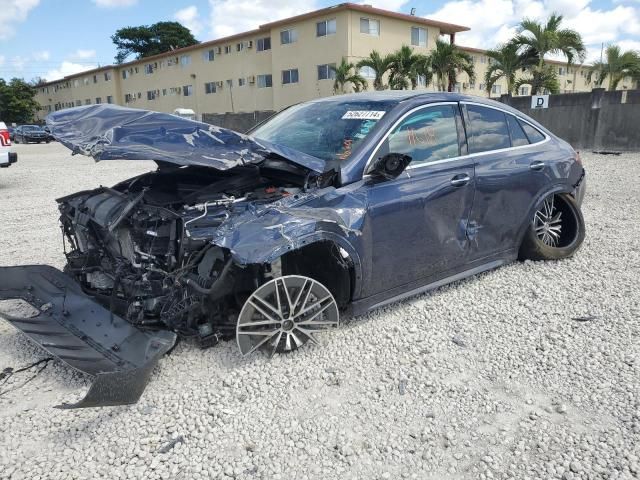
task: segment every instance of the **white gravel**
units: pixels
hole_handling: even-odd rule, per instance
[[[583,208],[588,230],[584,246],[573,259],[554,263],[518,263],[379,310],[350,322],[325,337],[324,347],[308,347],[270,361],[260,355],[242,360],[233,341],[204,351],[186,342],[161,361],[141,401],[135,406],[69,411],[53,410],[52,405],[77,398],[88,387],[88,380],[56,361],[22,388],[30,373],[15,374],[0,389],[20,387],[0,397],[0,479],[101,478],[393,479],[402,478],[435,479],[631,479],[640,477],[640,189],[640,155],[604,156],[582,154],[588,171],[588,191]],[[0,264],[47,263],[62,267],[61,241],[54,198],[81,189],[110,184],[153,167],[145,162],[104,162],[96,165],[89,158],[70,157],[62,145],[18,145],[19,163],[0,172]],[[24,366],[46,355],[5,322],[0,321],[0,368]]]

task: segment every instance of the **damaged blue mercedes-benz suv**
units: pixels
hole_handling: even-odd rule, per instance
[[[243,356],[260,349],[271,355],[317,341],[321,331],[338,326],[340,315],[356,315],[387,303],[520,259],[560,259],[572,255],[584,240],[585,228],[580,208],[585,188],[585,174],[578,153],[532,119],[503,104],[471,96],[403,91],[356,94],[320,99],[287,108],[245,135],[167,114],[100,104],[53,112],[46,121],[54,137],[75,152],[103,160],[155,160],[158,169],[112,186],[83,191],[58,199],[66,265],[63,272],[47,265],[0,267],[0,299],[22,299],[39,310],[34,317],[2,316],[34,341],[72,367],[96,377],[85,399],[66,408],[125,404],[137,402],[158,359],[173,347],[178,336],[195,338],[203,347],[234,337]]]

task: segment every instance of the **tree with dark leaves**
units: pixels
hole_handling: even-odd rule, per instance
[[[159,22],[149,26],[125,27],[118,30],[111,38],[117,49],[117,53],[115,60],[117,64],[121,64],[131,55],[135,55],[135,59],[139,59],[163,53],[176,49],[198,44],[200,42],[195,39],[189,29],[177,22]]]

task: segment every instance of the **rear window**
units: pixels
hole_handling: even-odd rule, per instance
[[[512,146],[516,147],[517,146],[528,145],[529,143],[528,137],[526,135],[517,119],[511,115],[507,115],[507,120],[511,137]]]
[[[490,108],[474,105],[467,105],[467,109],[471,125],[471,134],[469,137],[469,149],[470,153],[475,153],[500,149],[507,148],[511,146],[510,136],[505,115],[502,111]]]
[[[530,143],[537,143],[542,141],[546,138],[541,132],[534,127],[527,123],[519,120],[519,122],[522,127],[528,138]]]

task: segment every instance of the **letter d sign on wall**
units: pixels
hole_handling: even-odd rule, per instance
[[[533,109],[548,108],[549,99],[549,95],[536,95],[531,97],[531,108]]]

